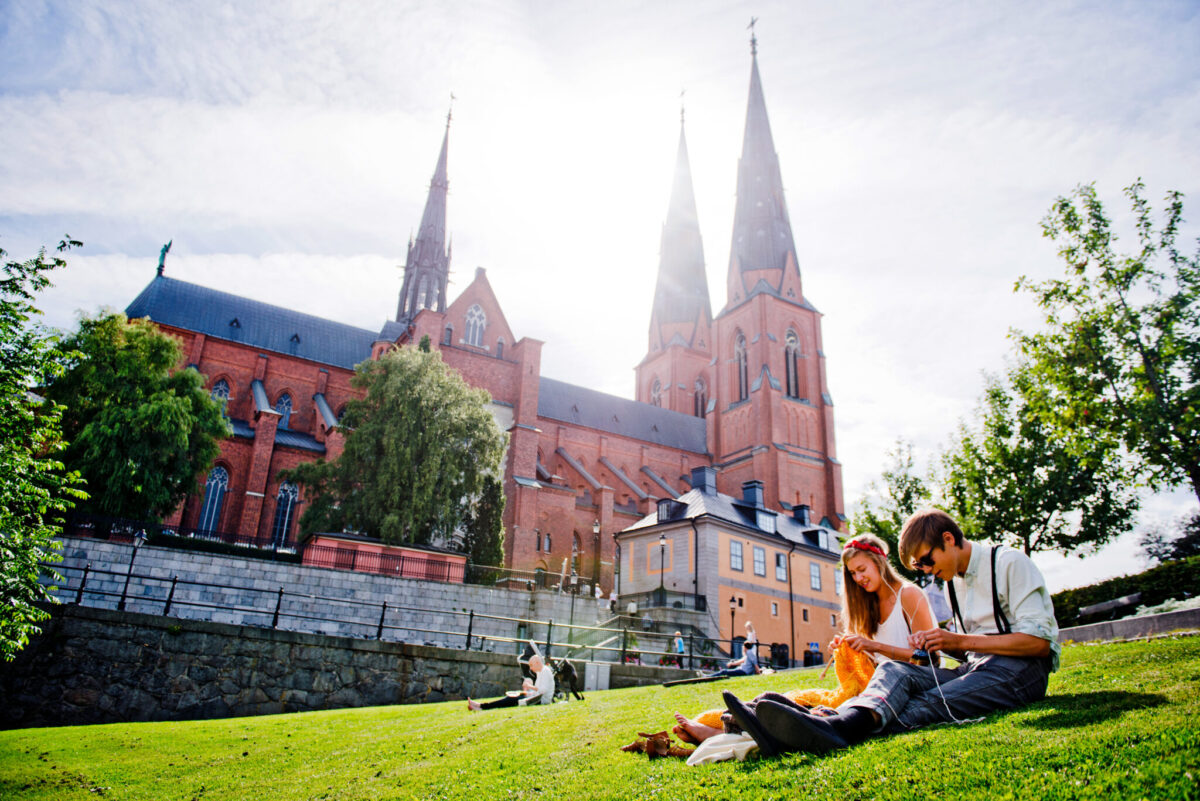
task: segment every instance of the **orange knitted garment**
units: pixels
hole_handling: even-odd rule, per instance
[[[839,686],[832,689],[803,689],[787,691],[783,694],[800,705],[809,706],[821,705],[835,708],[845,701],[861,693],[866,687],[875,669],[875,663],[868,654],[856,651],[841,643],[834,652],[835,668]],[[722,725],[720,718],[725,709],[706,710],[695,719],[698,723],[720,729]]]

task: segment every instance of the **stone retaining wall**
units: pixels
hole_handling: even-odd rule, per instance
[[[1127,618],[1062,629],[1059,634],[1059,642],[1082,642],[1134,638],[1148,636],[1178,630],[1200,628],[1200,609],[1185,609],[1165,613]]]
[[[545,637],[545,625],[519,632],[517,623],[478,617],[484,615],[556,622],[555,641],[565,641],[565,629],[557,628],[573,619],[577,625],[595,625],[598,607],[593,597],[576,596],[572,615],[571,595],[548,591],[525,591],[417,580],[146,545],[137,551],[125,609],[158,615],[163,612],[172,577],[207,584],[235,585],[246,589],[221,589],[177,585],[170,616],[242,625],[271,626],[278,588],[283,587],[285,593],[278,628],[352,637],[375,637],[383,602],[389,606],[383,639],[463,648],[468,619],[464,612],[475,611],[472,634],[485,637]],[[93,569],[111,571],[114,575],[91,574],[88,584],[82,604],[115,609],[133,549],[129,544],[66,536],[62,541],[63,566],[76,569],[62,572],[69,585],[55,594],[63,602],[74,602],[81,569],[90,562]],[[483,646],[510,653],[514,646],[506,642]],[[310,619],[319,617],[340,618],[337,622]],[[208,604],[225,608],[211,609],[191,604]],[[159,579],[149,581],[137,578],[141,575]],[[324,596],[337,601],[319,600],[313,596]]]
[[[0,663],[0,724],[3,728],[155,720],[201,719],[363,706],[493,697],[520,686],[521,674],[513,654],[490,653],[268,629],[75,606],[57,606],[42,631],[11,663]],[[653,684],[687,675],[679,670],[613,665],[611,687]]]

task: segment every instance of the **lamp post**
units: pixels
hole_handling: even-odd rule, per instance
[[[665,534],[660,533],[659,541],[660,549],[660,579],[659,602],[659,606],[666,606],[665,601],[665,589],[664,585],[665,573],[665,549],[666,539]]]
[[[599,520],[595,519],[593,525],[593,545],[594,549],[593,570],[592,583],[597,586],[600,586],[601,544],[600,536],[601,528]]]
[[[569,592],[571,597],[570,604],[568,631],[568,643],[573,642],[573,619],[575,600],[578,593],[578,578],[575,567],[575,563],[578,551],[577,546],[573,543],[572,547],[571,566],[571,573],[569,579],[571,588]]]
[[[125,611],[127,590],[129,585],[133,565],[139,548],[146,542],[147,538],[146,531],[142,529],[134,535],[132,551],[122,592],[118,605],[118,611]]]
[[[735,596],[731,596],[729,603],[730,608],[731,622],[730,638],[731,644],[731,658],[733,655],[733,642],[735,630],[734,626],[735,622],[735,616],[736,612],[737,600]]]
[[[616,543],[614,549],[614,573],[615,587],[618,597],[620,596],[621,557],[621,547],[619,543]]]

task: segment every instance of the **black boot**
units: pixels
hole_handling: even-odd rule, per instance
[[[759,747],[760,756],[771,757],[776,756],[789,749],[784,748],[779,741],[767,733],[759,722],[754,711],[750,709],[729,691],[723,691],[722,696],[729,712],[738,726],[744,732],[751,736]]]
[[[766,735],[782,744],[787,751],[799,751],[821,755],[847,746],[864,738],[869,730],[860,737],[850,739],[843,732],[849,724],[856,736],[859,731],[860,721],[857,715],[853,715],[850,721],[843,721],[840,716],[829,718],[814,716],[804,711],[769,700],[761,700],[757,706],[756,713],[758,722],[765,731]],[[861,710],[850,710],[854,713]]]

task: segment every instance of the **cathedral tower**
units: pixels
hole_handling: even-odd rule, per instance
[[[448,114],[445,133],[416,240],[409,242],[396,320],[410,319],[422,309],[431,309],[440,312],[445,312],[451,250],[446,245],[446,215],[448,186],[447,171],[448,136],[450,119]]]
[[[638,400],[687,414],[704,417],[712,405],[711,344],[712,314],[706,277],[704,256],[681,112],[681,128],[671,198],[662,231],[659,269],[651,316],[647,354],[636,369]]]

